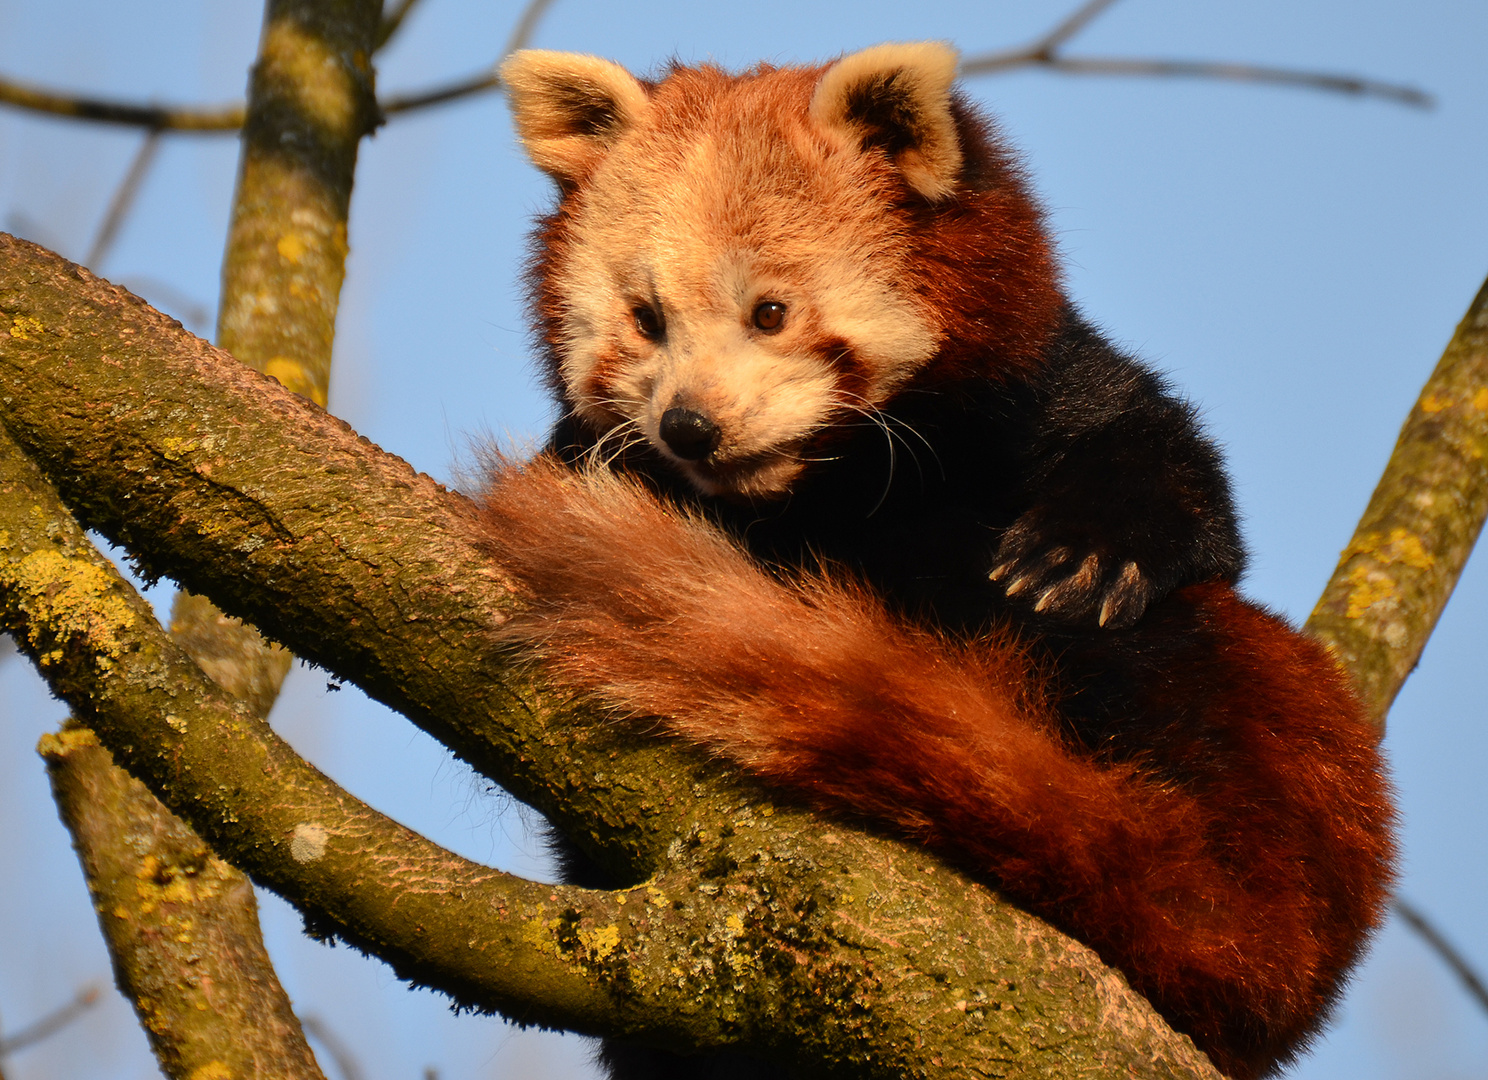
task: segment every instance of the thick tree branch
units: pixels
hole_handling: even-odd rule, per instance
[[[1330,643],[1350,672],[1372,716],[1382,729],[1391,703],[1416,664],[1488,517],[1488,282],[1483,283],[1404,424],[1387,467],[1306,627]]]
[[[182,821],[167,812],[145,787],[116,766],[90,730],[74,726],[41,741],[56,800],[78,850],[121,989],[135,1004],[164,1073],[180,1079],[203,1076],[320,1078],[320,1072],[263,949],[253,890],[244,876],[217,857]]]
[[[916,851],[761,804],[758,792],[733,786],[689,750],[563,709],[510,669],[487,642],[508,598],[471,537],[467,504],[352,435],[343,425],[229,361],[138,302],[26,244],[4,240],[0,263],[0,414],[97,528],[134,544],[152,570],[190,575],[193,585],[414,716],[502,782],[552,812],[618,875],[669,871],[643,888],[614,895],[540,889],[458,863],[407,833],[388,856],[364,810],[342,793],[299,786],[303,764],[268,752],[273,735],[241,714],[182,716],[186,703],[211,704],[194,689],[173,694],[171,710],[186,732],[155,722],[149,738],[128,718],[88,719],[117,752],[132,746],[129,764],[221,849],[339,933],[376,950],[413,976],[510,1015],[687,1047],[741,1043],[764,1055],[862,1075],[946,1075],[999,1058],[1027,1075],[1208,1075],[1200,1057],[1089,953]],[[589,992],[506,998],[501,949],[522,947],[491,907],[515,908],[514,888],[530,910],[558,905],[559,982],[578,965]],[[297,826],[326,827],[327,853],[308,874],[291,863]],[[378,893],[417,926],[415,939],[384,940]],[[101,711],[108,694],[73,687],[81,705]],[[465,953],[470,941],[495,941],[473,965]]]
[[[360,804],[299,759],[268,727],[210,684],[155,625],[147,609],[88,544],[32,466],[6,438],[0,457],[0,617],[64,698],[129,767],[227,856],[294,901],[319,925],[388,960],[403,977],[438,986],[468,1006],[499,1009],[515,1019],[613,1035],[645,1036],[674,1047],[714,1047],[742,1041],[757,1051],[838,1074],[936,1076],[962,1072],[997,1046],[1013,1046],[1028,1064],[1077,1063],[1076,1074],[1212,1075],[1190,1043],[1174,1039],[1141,1001],[1081,947],[1050,937],[1031,959],[1027,942],[1033,921],[987,903],[991,899],[917,853],[869,838],[825,833],[803,816],[736,809],[720,865],[715,851],[706,875],[681,856],[682,871],[624,893],[536,885],[462,861]],[[1044,1024],[1025,1019],[1044,1010],[1058,1020]]]
[[[259,57],[253,71],[238,182],[223,269],[223,291],[218,333],[219,344],[245,362],[324,406],[336,316],[347,251],[347,221],[359,141],[379,123],[370,58],[381,14],[377,0],[270,0]]]

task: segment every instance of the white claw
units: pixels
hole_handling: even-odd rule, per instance
[[[995,567],[988,575],[990,580],[997,581],[1004,577],[1009,572],[1014,562],[1010,560]]]
[[[1026,575],[1017,578],[1006,587],[1006,595],[1011,596],[1015,595],[1027,587],[1030,582],[1030,578]]]

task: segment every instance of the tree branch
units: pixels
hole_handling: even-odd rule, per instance
[[[1115,0],[1089,0],[1053,29],[1026,46],[983,53],[965,58],[960,65],[960,75],[967,76],[1002,73],[1026,67],[1040,67],[1070,75],[1184,77],[1278,85],[1384,99],[1419,108],[1433,108],[1435,99],[1417,88],[1356,76],[1231,62],[1128,58],[1069,57],[1061,54],[1061,47],[1114,4]]]
[[[41,746],[58,806],[76,846],[113,963],[117,984],[135,1006],[164,1073],[179,1080],[216,1075],[248,1078],[289,1077],[318,1080],[322,1077],[263,948],[253,890],[244,876],[220,859],[141,784],[115,765],[92,731],[73,724],[59,734],[44,736]]]
[[[49,1038],[83,1015],[99,1001],[100,995],[98,986],[88,985],[78,992],[72,1000],[27,1026],[0,1039],[0,1062],[9,1055]]]
[[[381,18],[373,45],[375,50],[381,50],[396,35],[419,0],[394,0],[393,5],[384,12]]]
[[[84,260],[85,265],[98,269],[111,247],[123,222],[133,205],[160,146],[161,134],[160,129],[149,129],[108,206],[104,218]]]
[[[29,647],[35,656],[59,652],[70,667],[46,672],[118,754],[219,848],[329,928],[389,959],[402,973],[513,1017],[684,1047],[737,1046],[828,1074],[941,1076],[1013,1057],[1034,1076],[1042,1069],[1119,1075],[1215,1075],[1093,955],[916,850],[774,808],[686,748],[583,715],[545,696],[488,644],[509,598],[472,538],[468,505],[354,436],[344,425],[241,368],[135,300],[21,241],[0,241],[0,415],[94,526],[131,544],[152,570],[189,575],[192,585],[415,718],[517,793],[549,811],[617,874],[635,880],[667,868],[645,887],[611,894],[539,887],[464,863],[366,810],[279,746],[272,733],[173,663],[138,674],[142,694],[173,686],[168,703],[131,705],[88,657],[117,650],[109,679],[122,678],[144,646],[124,648],[122,629],[59,650],[51,638]],[[0,530],[55,531],[51,512],[16,511]],[[294,859],[296,837],[318,855],[308,867]]]
[[[1372,718],[1383,729],[1388,709],[1418,660],[1488,517],[1488,284],[1486,280],[1457,328],[1403,426],[1391,458],[1350,541],[1306,626],[1330,644],[1350,672]]]
[[[1436,928],[1424,915],[1412,905],[1397,897],[1392,904],[1395,911],[1453,971],[1467,992],[1484,1010],[1488,1012],[1488,988],[1469,962]]]

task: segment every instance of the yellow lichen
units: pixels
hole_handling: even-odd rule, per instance
[[[1433,391],[1420,399],[1420,407],[1426,414],[1434,414],[1452,405],[1450,398],[1440,396]]]
[[[163,456],[168,460],[175,461],[201,448],[201,443],[194,438],[166,437],[161,440],[161,448]]]
[[[10,330],[10,335],[14,340],[27,341],[42,333],[44,329],[43,324],[33,317],[24,315],[17,315],[12,318]]]
[[[1480,388],[1475,393],[1472,400],[1472,404],[1474,408],[1480,411],[1488,411],[1488,388]]]
[[[96,735],[91,729],[80,727],[45,733],[38,742],[37,751],[45,760],[58,760],[77,750],[100,745]]]
[[[232,1071],[225,1063],[219,1060],[214,1060],[195,1069],[189,1075],[189,1080],[232,1080]]]
[[[618,949],[620,938],[619,928],[614,925],[587,930],[582,928],[578,930],[579,941],[592,956],[601,959],[607,958]]]
[[[323,40],[308,32],[290,18],[280,18],[271,23],[266,32],[262,52],[272,72],[296,94],[298,107],[310,118],[334,137],[349,138],[361,133],[356,131],[358,87],[336,53]]]
[[[1372,574],[1368,567],[1360,566],[1349,573],[1349,580],[1351,584],[1346,612],[1346,617],[1350,619],[1358,619],[1373,605],[1394,595],[1394,583],[1387,578]]]
[[[14,593],[26,618],[26,638],[36,651],[38,664],[48,666],[63,658],[62,646],[76,641],[94,654],[100,667],[106,668],[124,652],[119,634],[134,625],[135,616],[124,599],[113,590],[114,577],[103,569],[85,561],[70,559],[56,551],[35,551],[15,563],[0,562],[0,586]],[[57,646],[47,651],[41,647],[49,640]]]
[[[263,366],[263,372],[278,381],[289,390],[311,400],[324,407],[327,400],[326,393],[312,372],[299,360],[282,355],[270,358]]]
[[[308,246],[303,238],[294,233],[286,233],[277,242],[276,249],[281,257],[291,263],[299,263],[307,251]]]
[[[1346,558],[1358,554],[1370,556],[1374,561],[1384,566],[1401,564],[1420,569],[1430,569],[1435,563],[1435,558],[1425,547],[1418,535],[1402,527],[1394,527],[1388,535],[1370,533],[1354,541],[1344,553]]]

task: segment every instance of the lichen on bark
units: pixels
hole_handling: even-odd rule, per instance
[[[1478,538],[1488,511],[1488,284],[1482,284],[1405,422],[1388,464],[1306,627],[1330,643],[1350,673],[1372,717],[1382,730],[1389,707],[1416,664]]]

